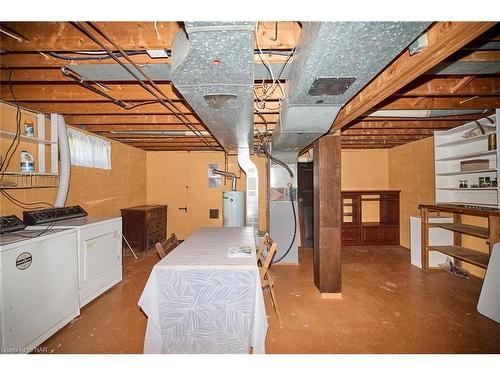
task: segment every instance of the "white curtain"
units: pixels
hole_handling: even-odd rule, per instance
[[[71,161],[71,165],[93,168],[97,168],[111,170],[111,143],[105,139],[82,132],[76,130],[71,128],[67,128],[69,142]]]

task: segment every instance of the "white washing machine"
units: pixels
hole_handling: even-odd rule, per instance
[[[77,316],[79,312],[76,229],[53,229],[44,231],[39,226],[38,230],[22,230],[0,235],[0,353],[28,353]]]
[[[122,217],[109,218],[81,217],[70,219],[62,220],[55,222],[54,228],[76,228],[78,249],[78,270],[80,305],[82,307],[118,283],[122,280]],[[41,228],[38,226],[30,226],[25,229],[30,230]]]

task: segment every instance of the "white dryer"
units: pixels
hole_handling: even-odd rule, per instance
[[[75,229],[55,229],[45,230],[40,228],[31,231],[21,230],[0,235],[0,353],[28,353],[77,316],[79,312],[76,233]]]
[[[122,217],[108,218],[80,217],[71,219],[63,219],[54,223],[54,228],[72,228],[76,229],[78,250],[78,270],[80,305],[82,307],[118,283],[122,280]],[[28,226],[26,230],[38,229],[40,226]]]

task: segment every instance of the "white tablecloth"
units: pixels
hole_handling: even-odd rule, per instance
[[[154,266],[139,301],[139,305],[148,317],[144,348],[144,353],[193,353],[197,354],[220,353],[248,353],[251,345],[254,353],[264,353],[267,330],[267,322],[262,290],[254,251],[251,257],[228,257],[227,253],[230,246],[249,246],[255,249],[255,241],[253,229],[249,227],[237,227],[233,228],[203,228],[194,233],[173,251]]]

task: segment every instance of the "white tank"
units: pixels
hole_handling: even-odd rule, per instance
[[[245,226],[245,192],[241,191],[224,191],[223,194],[223,223],[224,227],[236,227]]]

